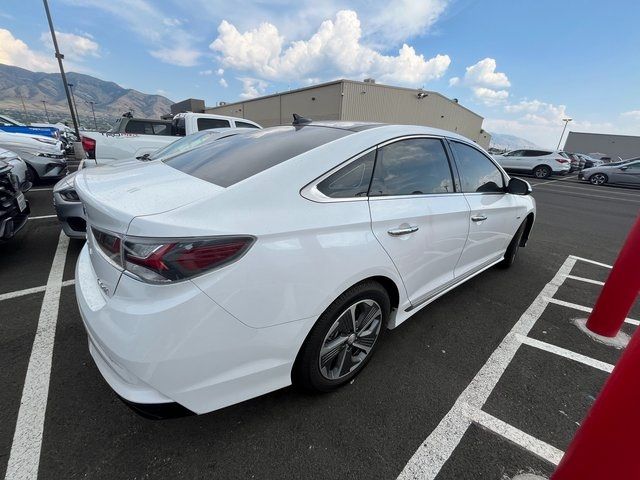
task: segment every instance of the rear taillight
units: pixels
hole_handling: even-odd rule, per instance
[[[245,235],[187,239],[150,239],[138,237],[121,237],[92,228],[93,236],[102,253],[118,266],[142,281],[154,283],[163,283],[188,279],[236,261],[247,252],[255,240],[252,236]]]
[[[95,159],[95,155],[96,141],[93,139],[83,136],[81,136],[81,141],[84,151],[88,154],[88,158]]]
[[[122,266],[121,245],[121,240],[118,236],[96,229],[92,229],[93,236],[96,245],[109,260],[120,267]]]
[[[555,160],[559,163],[564,164],[569,162],[568,160],[561,158],[556,158]]]
[[[247,236],[225,236],[205,239],[191,239],[166,241],[137,238],[126,238],[123,245],[123,268],[142,280],[152,282],[168,282],[188,279],[210,270],[224,266],[240,258],[251,247],[255,237]]]

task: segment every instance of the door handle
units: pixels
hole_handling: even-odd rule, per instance
[[[471,220],[474,222],[478,222],[483,221],[487,219],[487,216],[483,215],[475,215],[471,217]]]
[[[412,233],[413,233],[419,230],[419,226],[411,226],[407,227],[388,230],[388,234],[392,236],[397,236],[406,235]]]

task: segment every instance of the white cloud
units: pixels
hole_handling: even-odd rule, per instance
[[[65,56],[66,59],[73,61],[81,61],[86,57],[90,56],[95,57],[100,57],[100,47],[90,34],[79,35],[71,33],[60,32],[56,31],[56,36],[60,50]],[[40,39],[45,46],[52,51],[54,48],[50,32],[46,31],[41,33]]]
[[[382,36],[385,40],[395,42],[418,36],[426,32],[441,16],[450,2],[446,0],[397,0],[392,3],[379,1],[376,13],[365,20],[367,31],[373,30],[376,35]]]
[[[268,85],[267,83],[259,79],[252,78],[248,77],[237,78],[242,82],[243,87],[243,91],[239,96],[244,99],[249,99],[257,97],[263,95]]]
[[[184,47],[175,46],[175,47],[164,48],[150,51],[149,53],[154,57],[165,63],[166,63],[178,66],[189,67],[197,65],[201,53],[196,50]]]
[[[504,103],[508,99],[509,93],[507,90],[494,90],[489,88],[483,87],[473,87],[472,90],[475,98],[484,104],[488,106],[493,106],[498,105]]]
[[[227,82],[224,78],[220,78],[218,83],[223,87],[226,88],[228,87],[228,83]]]
[[[224,20],[218,28],[218,36],[209,47],[218,54],[223,66],[250,72],[259,77],[279,81],[320,74],[332,76],[341,75],[356,77],[372,76],[383,82],[395,82],[410,85],[417,85],[441,77],[447,70],[451,61],[448,55],[440,55],[427,59],[405,43],[395,56],[385,55],[361,43],[362,34],[360,21],[355,11],[343,10],[338,12],[332,20],[325,20],[309,39],[294,41],[285,46],[285,39],[276,26],[269,23],[262,23],[259,27],[240,33],[234,25]]]
[[[496,72],[497,65],[495,59],[487,57],[479,61],[475,64],[467,67],[463,78],[457,77],[452,77],[449,81],[449,86],[464,86],[468,87],[472,90],[474,98],[481,103],[488,106],[494,106],[502,104],[506,102],[509,96],[508,88],[512,85],[504,72]]]
[[[208,69],[206,70],[199,71],[199,75],[208,76],[212,75],[214,70]]]
[[[25,43],[21,40],[14,37],[12,33],[8,30],[0,28],[0,63],[19,67],[35,71],[52,72],[57,70],[57,64],[52,55],[48,56],[40,52],[34,51]]]
[[[143,40],[151,49],[149,54],[163,62],[179,66],[193,66],[197,64],[202,53],[193,47],[196,41],[192,34],[182,26],[184,22],[169,15],[165,15],[160,6],[160,2],[151,2],[147,0],[63,0],[67,3],[77,7],[90,9],[92,15],[98,15],[96,11],[105,12],[115,17],[135,35]],[[159,45],[170,45],[170,47],[154,48]],[[82,15],[81,10],[77,9],[77,14]]]
[[[224,70],[223,68],[219,68],[216,73],[220,76],[224,75]]]
[[[530,122],[541,124],[556,124],[563,121],[561,120],[567,117],[566,109],[566,105],[556,105],[544,102],[535,99],[533,100],[523,100],[516,104],[506,105],[503,110],[508,113],[524,113],[523,119]]]
[[[627,117],[634,121],[640,121],[640,110],[634,110],[630,111],[624,112],[620,115]]]

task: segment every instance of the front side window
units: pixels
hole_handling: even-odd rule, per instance
[[[473,193],[478,192],[485,193],[498,192],[502,193],[504,190],[504,180],[500,171],[493,162],[478,150],[468,145],[452,141],[451,146],[459,168],[462,182],[462,190],[466,193]]]
[[[373,171],[376,154],[375,150],[366,154],[345,166],[322,181],[317,185],[317,189],[326,196],[332,198],[349,198],[366,196],[369,188]]]
[[[197,118],[197,127],[198,131],[203,130],[209,129],[224,128],[229,128],[230,124],[228,120],[211,118]]]
[[[412,195],[426,194],[438,194],[454,192],[452,175],[447,156],[441,140],[430,138],[417,138],[398,141],[379,148],[372,182],[370,190],[370,196]]]

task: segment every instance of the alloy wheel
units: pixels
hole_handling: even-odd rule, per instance
[[[591,181],[589,182],[595,185],[601,185],[605,183],[606,182],[606,178],[603,174],[599,173],[592,175],[589,180]]]
[[[326,335],[321,348],[318,361],[322,376],[330,380],[336,380],[344,377],[358,367],[371,351],[379,335],[383,316],[381,307],[375,300],[365,299],[357,302],[348,307],[337,319],[333,324]]]
[[[538,167],[540,168],[536,168],[534,172],[534,176],[537,178],[547,178],[549,175],[549,173],[547,169],[543,167]]]

